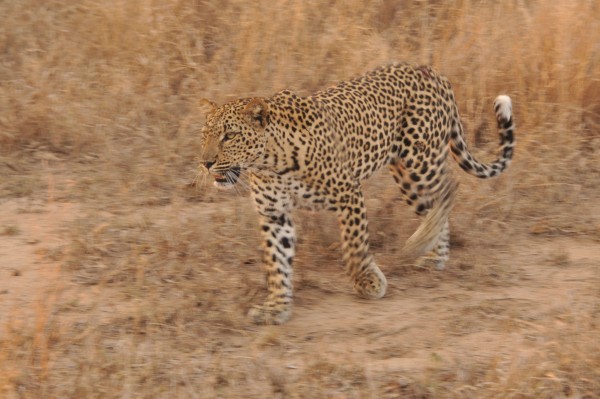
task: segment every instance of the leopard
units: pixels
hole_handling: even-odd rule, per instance
[[[267,296],[263,303],[251,306],[248,315],[256,324],[283,324],[291,317],[293,299],[292,266],[298,241],[292,211],[296,209],[327,210],[335,213],[339,224],[343,265],[357,292],[362,298],[379,299],[385,295],[388,283],[370,251],[367,213],[362,184],[384,165],[388,168],[403,198],[421,220],[421,225],[407,242],[404,253],[421,263],[442,270],[449,259],[450,235],[448,216],[455,203],[458,184],[451,170],[450,157],[468,174],[484,179],[500,175],[507,169],[513,158],[515,135],[511,97],[503,94],[495,98],[494,107],[500,146],[496,161],[485,163],[477,161],[468,148],[454,93],[450,81],[431,67],[406,63],[394,63],[376,69],[350,80],[346,80],[308,96],[302,96],[290,90],[283,90],[270,96],[241,98],[219,105],[204,98],[198,107],[205,118],[199,134],[199,167],[220,188],[231,188],[243,180],[248,187],[257,212],[262,240],[263,263],[266,274]]]

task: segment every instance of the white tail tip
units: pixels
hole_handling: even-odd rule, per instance
[[[498,120],[507,121],[511,120],[512,112],[512,103],[510,97],[506,95],[500,95],[495,98],[494,104],[494,109]]]

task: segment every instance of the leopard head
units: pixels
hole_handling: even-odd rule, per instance
[[[219,106],[203,99],[202,105],[204,109],[208,108],[206,115],[206,123],[201,132],[201,167],[213,177],[215,186],[225,188],[233,186],[238,180],[243,171],[260,168],[264,160],[267,143],[267,137],[266,128],[269,122],[269,107],[263,98],[254,98],[252,99],[241,99]]]

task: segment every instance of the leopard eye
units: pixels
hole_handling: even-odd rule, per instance
[[[225,134],[222,141],[224,142],[227,141],[231,140],[237,136],[238,134],[239,136],[239,132],[229,132]]]

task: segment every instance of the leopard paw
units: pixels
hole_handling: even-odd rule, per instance
[[[421,257],[416,260],[416,266],[420,268],[426,268],[428,269],[433,268],[437,270],[441,270],[445,269],[446,259],[438,256],[425,255]]]
[[[387,281],[384,275],[378,267],[373,262],[367,271],[359,276],[354,283],[354,287],[358,294],[367,299],[379,299],[384,296],[387,288]]]
[[[248,315],[253,321],[255,324],[270,325],[277,325],[285,323],[291,315],[291,305],[284,305],[268,302],[262,305],[255,305],[249,310]]]

